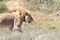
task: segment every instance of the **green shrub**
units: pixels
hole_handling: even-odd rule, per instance
[[[8,0],[0,0],[0,2],[6,1]]]
[[[0,0],[0,2],[2,1],[4,0]]]
[[[39,8],[35,6],[31,6],[30,8],[29,6],[29,10],[33,11],[37,11]]]
[[[56,27],[50,27],[47,29],[56,29]]]
[[[55,2],[53,5],[54,10],[55,10],[58,9],[56,10],[60,9],[60,3],[59,2]]]
[[[6,8],[5,2],[0,2],[0,13],[2,13],[3,11],[3,13],[8,11],[7,6]]]
[[[24,0],[25,2],[29,2],[31,0]]]
[[[48,8],[47,12],[50,13],[54,10],[50,8]]]

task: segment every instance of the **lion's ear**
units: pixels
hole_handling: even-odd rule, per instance
[[[23,9],[20,9],[18,10],[20,15],[25,15],[27,11]]]

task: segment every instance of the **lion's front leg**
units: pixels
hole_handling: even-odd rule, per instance
[[[17,25],[19,24],[20,20],[14,19],[14,25],[13,29],[18,29]]]
[[[20,19],[14,19],[14,25],[13,30],[16,30],[21,31],[21,29],[19,25],[20,25]]]
[[[2,21],[3,20],[0,20],[0,24]]]

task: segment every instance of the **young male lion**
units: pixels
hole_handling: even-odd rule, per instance
[[[13,30],[11,29],[16,30],[22,31],[20,30],[22,29],[20,29],[23,22],[27,22],[30,23],[34,20],[33,19],[29,13],[30,12],[23,8],[18,8],[15,10],[13,10],[9,13],[4,13],[0,14],[0,22],[4,21],[2,20],[7,20],[14,19],[14,24],[11,25],[13,26],[9,29]]]
[[[18,7],[15,14],[14,25],[13,29],[17,29],[20,30],[22,23],[25,22],[31,23],[33,20],[32,15],[31,17],[30,12],[25,9],[20,7],[19,9]]]

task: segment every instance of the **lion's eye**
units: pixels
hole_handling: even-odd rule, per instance
[[[19,14],[22,15],[22,13]]]

